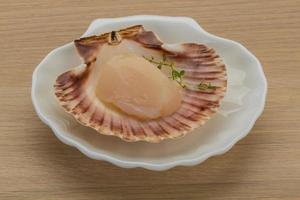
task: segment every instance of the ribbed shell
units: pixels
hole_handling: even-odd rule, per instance
[[[166,55],[168,59],[175,63],[175,67],[185,70],[184,81],[189,84],[208,83],[218,87],[214,90],[206,90],[204,91],[185,88],[181,107],[176,112],[169,116],[153,120],[141,121],[132,117],[124,115],[110,109],[103,104],[92,94],[87,92],[87,85],[93,69],[97,54],[102,45],[111,42],[111,33],[79,39],[74,41],[79,54],[83,59],[85,64],[70,70],[58,76],[55,85],[55,94],[65,111],[71,114],[82,124],[92,128],[102,134],[116,136],[126,141],[139,141],[158,142],[164,139],[171,138],[176,138],[184,135],[196,128],[201,126],[209,119],[219,106],[226,90],[227,77],[226,76],[226,69],[220,58],[213,49],[201,44],[188,43],[175,45],[163,44],[153,32],[144,30],[143,26],[139,25],[118,31],[116,37],[120,41],[125,39],[140,44],[140,48],[151,50]]]

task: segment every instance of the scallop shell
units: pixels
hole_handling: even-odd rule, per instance
[[[203,125],[216,111],[226,91],[227,80],[226,69],[220,58],[213,49],[201,44],[188,43],[180,44],[164,44],[153,31],[146,31],[142,25],[137,25],[128,28],[103,34],[99,36],[93,36],[79,39],[74,41],[76,47],[79,54],[84,60],[83,64],[64,73],[57,77],[55,85],[55,94],[60,104],[64,110],[72,115],[82,124],[94,129],[101,134],[116,136],[126,141],[139,141],[158,142],[168,138],[175,138],[183,136],[194,129]],[[92,83],[95,67],[95,61],[100,48],[104,44],[117,45],[125,41],[135,46],[137,53],[141,52],[151,55],[160,55],[165,54],[169,60],[173,62],[178,69],[185,70],[184,81],[189,84],[208,83],[218,87],[214,90],[200,90],[185,88],[181,106],[176,112],[171,115],[153,120],[141,121],[132,117],[122,115],[104,105],[95,95],[92,91]]]

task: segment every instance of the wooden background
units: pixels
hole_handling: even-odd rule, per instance
[[[133,199],[282,199],[300,199],[300,4],[300,0],[278,1],[244,1],[238,0],[220,1],[172,1],[168,0],[158,1],[98,1],[50,1],[33,1],[1,0],[0,5],[0,107],[0,199]],[[125,16],[137,14],[149,14],[179,16],[189,16],[199,21],[206,30],[214,34],[241,42],[255,54],[263,64],[269,85],[267,104],[264,112],[249,135],[226,154],[212,158],[200,165],[193,167],[179,167],[163,172],[154,172],[141,169],[122,169],[105,162],[92,160],[86,157],[73,148],[63,144],[54,136],[49,128],[40,121],[33,109],[30,95],[32,71],[49,51],[78,37],[84,32],[91,21],[96,18]]]

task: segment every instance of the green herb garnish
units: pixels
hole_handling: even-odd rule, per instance
[[[173,63],[167,61],[167,59],[165,55],[163,53],[163,56],[162,61],[156,61],[152,55],[151,58],[148,58],[144,56],[143,57],[150,62],[158,66],[156,67],[159,69],[160,69],[164,66],[169,67],[171,70],[171,76],[172,80],[175,80],[180,86],[185,87],[185,84],[183,82],[182,77],[184,74],[184,70],[179,71],[179,70],[176,69]]]
[[[200,82],[197,86],[198,89],[201,90],[215,90],[216,88],[217,87],[210,84],[212,83],[208,83],[208,84]]]
[[[183,77],[185,73],[185,71],[176,69],[176,68],[172,62],[168,62],[165,54],[163,54],[162,59],[162,61],[156,61],[152,55],[151,58],[148,58],[144,56],[143,57],[151,63],[155,64],[156,65],[158,69],[162,69],[163,66],[168,67],[171,69],[171,76],[172,80],[175,80],[180,86],[184,88],[188,86],[183,82]],[[211,83],[205,84],[207,83],[199,83],[196,88],[200,90],[214,90],[218,87],[211,85]]]

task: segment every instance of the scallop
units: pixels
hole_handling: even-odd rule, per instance
[[[164,44],[153,31],[146,31],[142,25],[136,25],[118,31],[114,31],[97,36],[85,37],[74,41],[78,53],[84,63],[58,76],[54,87],[56,96],[60,105],[77,120],[82,124],[92,128],[102,134],[116,136],[126,141],[136,141],[159,142],[165,139],[177,138],[185,135],[192,130],[201,126],[215,113],[226,91],[227,80],[226,68],[221,59],[214,50],[203,44],[190,43],[176,44]]]

